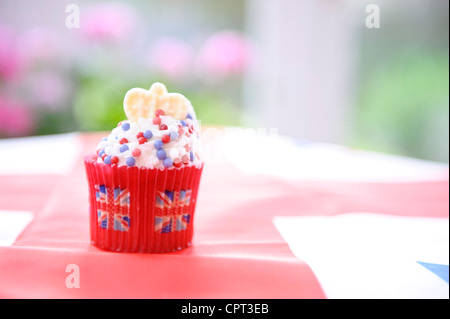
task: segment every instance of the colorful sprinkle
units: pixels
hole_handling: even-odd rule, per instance
[[[143,144],[147,142],[147,139],[146,138],[142,136],[142,138],[141,136],[138,140],[139,144]]]
[[[158,116],[165,115],[165,114],[164,110],[160,109],[158,109],[155,111],[155,115]]]
[[[154,141],[154,147],[158,150],[162,149],[163,145],[163,144],[162,140],[158,140]]]
[[[182,160],[183,164],[189,164],[189,162],[190,160],[188,155],[186,154],[182,156]]]
[[[144,137],[148,139],[151,139],[153,136],[153,132],[152,134],[151,130],[146,130],[143,134]]]
[[[166,152],[163,150],[158,150],[157,153],[157,158],[161,160],[164,160],[166,157]]]
[[[169,143],[170,141],[170,135],[163,135],[161,139],[163,143]]]
[[[119,123],[118,128],[114,130],[108,137],[103,138],[101,143],[97,147],[96,151],[98,156],[97,160],[107,165],[123,165],[127,167],[134,166],[140,166],[160,168],[162,167],[179,169],[199,160],[193,138],[199,135],[194,125],[195,114],[191,111],[190,115],[186,110],[182,116],[174,117],[170,114],[169,110],[163,107],[155,105],[151,111],[149,110],[148,115],[144,117],[140,116],[135,119],[135,123],[129,120],[125,120]],[[167,114],[174,118],[167,118]]]
[[[152,121],[153,124],[157,125],[161,124],[161,118],[159,117],[154,117]]]
[[[104,159],[104,163],[107,164],[111,164],[111,156],[106,156]]]
[[[167,168],[172,166],[173,164],[172,160],[169,158],[165,158],[163,162],[164,167],[166,167]]]
[[[128,167],[129,166],[131,167],[135,165],[135,159],[133,157],[129,157],[126,159],[126,163]]]
[[[182,163],[181,159],[179,158],[175,159],[173,161],[173,166],[177,168],[181,167]]]
[[[141,154],[141,150],[139,148],[135,148],[132,152],[132,155],[135,157],[139,157]]]
[[[130,128],[130,124],[127,122],[126,122],[122,124],[121,127],[124,131],[128,131]]]
[[[182,126],[180,125],[178,130],[178,134],[181,135],[185,134],[184,133],[184,130]]]
[[[171,140],[173,141],[178,139],[179,135],[178,133],[174,131],[175,132],[171,132],[170,135],[170,140]]]

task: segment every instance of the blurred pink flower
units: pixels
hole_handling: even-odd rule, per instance
[[[30,75],[26,82],[27,87],[30,91],[32,100],[34,104],[41,105],[49,109],[55,110],[60,109],[67,108],[66,100],[71,90],[71,82],[65,77],[55,72],[49,71],[41,71],[41,72]]]
[[[63,45],[61,37],[54,30],[47,28],[32,28],[21,35],[18,39],[18,48],[28,68],[34,63],[41,62],[41,61],[54,63],[55,59],[59,59],[62,55]]]
[[[156,40],[149,48],[149,62],[148,60],[149,67],[173,79],[179,79],[189,75],[190,74],[194,56],[193,49],[188,44],[181,40],[174,38],[167,37]]]
[[[0,25],[0,79],[13,80],[17,78],[21,72],[24,66],[20,53],[17,46],[16,40],[16,36],[13,31],[6,27]]]
[[[32,134],[36,126],[35,120],[33,115],[29,107],[20,101],[5,97],[0,96],[0,135],[7,136],[7,137],[24,136]]]
[[[94,41],[114,42],[123,40],[130,36],[137,26],[138,15],[135,9],[131,6],[125,3],[119,2],[114,2],[112,3],[101,3],[90,6],[80,14],[80,30],[82,34],[86,39]]]
[[[213,35],[207,39],[200,49],[197,59],[197,63],[196,66],[199,73],[204,76],[218,78],[222,78],[230,75],[239,74],[246,70],[251,61],[253,53],[253,48],[249,40],[242,33],[235,31],[223,31]]]

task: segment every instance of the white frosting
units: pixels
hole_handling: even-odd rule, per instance
[[[200,165],[202,162],[202,153],[199,132],[199,127],[192,107],[186,120],[177,120],[172,117],[163,115],[159,116],[161,120],[161,124],[154,124],[152,118],[140,118],[135,122],[127,120],[120,122],[118,126],[112,130],[108,137],[104,138],[98,145],[97,150],[98,157],[97,162],[102,163],[151,168],[172,169],[189,165]],[[143,134],[149,130],[152,134],[152,138],[145,138],[139,141],[138,134]],[[164,151],[166,159],[162,159],[163,155],[160,153],[158,159],[158,144],[161,145],[160,149]],[[168,143],[163,143],[164,135],[168,135],[172,137]],[[167,126],[167,130],[159,130],[162,124]]]

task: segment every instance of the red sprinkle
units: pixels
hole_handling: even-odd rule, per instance
[[[141,154],[141,150],[139,148],[135,148],[132,152],[132,156],[137,157],[139,157]]]
[[[168,129],[167,125],[163,124],[161,124],[159,128],[161,130],[167,130]]]
[[[166,135],[168,134],[164,135],[163,135],[161,139],[163,143],[169,143],[170,141],[170,135]]]
[[[184,130],[182,126],[179,126],[178,132],[179,136],[180,136],[184,134]]]
[[[155,115],[158,116],[165,115],[165,114],[164,110],[160,109],[158,109],[155,111]]]
[[[147,139],[144,137],[140,137],[138,140],[139,144],[143,144],[147,142]]]
[[[187,124],[188,129],[189,133],[190,133],[192,134],[194,130],[193,126],[191,121],[190,120]]]
[[[144,136],[143,133],[144,132],[139,132],[136,136],[138,139]]]
[[[108,155],[105,153],[101,156],[102,160],[104,160],[104,158]]]
[[[117,156],[113,156],[111,159],[111,164],[117,164],[119,162],[119,158]]]
[[[186,151],[189,152],[190,150],[190,145],[189,144],[185,144],[185,146],[184,146]]]
[[[189,156],[186,154],[184,156],[183,154],[182,160],[183,164],[189,164],[190,160]]]
[[[159,125],[161,122],[161,118],[159,117],[154,117],[152,121],[154,123],[152,124]]]
[[[128,140],[126,138],[122,138],[119,142],[120,144],[124,144],[128,143]]]
[[[180,167],[181,167],[182,163],[181,159],[180,158],[176,158],[173,162],[173,166],[177,168]]]

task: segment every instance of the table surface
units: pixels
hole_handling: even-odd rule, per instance
[[[449,251],[449,191],[448,164],[443,164],[358,150],[335,145],[306,142],[247,130],[206,128],[203,135],[206,164],[201,181],[196,211],[193,245],[186,250],[164,254],[136,254],[104,252],[89,244],[88,193],[82,157],[94,150],[104,133],[77,133],[6,140],[0,141],[2,163],[0,170],[0,298],[315,298],[449,298],[448,275]]]

